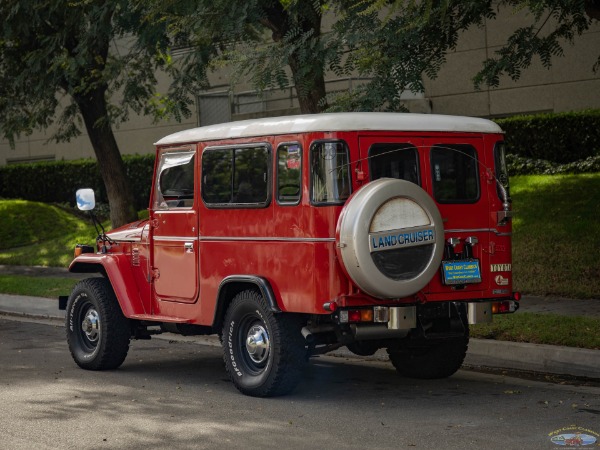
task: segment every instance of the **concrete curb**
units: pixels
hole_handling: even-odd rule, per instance
[[[593,350],[559,346],[555,346],[479,339],[471,339],[467,356],[464,364],[468,366],[523,370],[528,371],[589,378],[600,379],[600,350]],[[45,298],[20,296],[0,294],[0,313],[8,316],[47,320],[63,324],[66,312],[58,310],[58,301]],[[363,357],[353,354],[344,347],[327,354],[332,356],[355,359],[378,361],[388,361],[386,350],[380,350],[371,356]],[[164,338],[185,342],[192,342],[204,345],[219,345],[217,336],[204,336],[184,337],[168,333]]]
[[[600,350],[596,350],[559,346],[489,340],[471,339],[469,346],[469,350],[464,364],[476,366],[506,368],[536,372],[548,373],[600,379]]]

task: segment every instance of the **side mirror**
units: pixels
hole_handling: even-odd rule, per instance
[[[85,211],[92,211],[95,207],[95,197],[93,189],[85,188],[87,189],[81,189],[77,190],[76,195],[76,201],[78,209]]]

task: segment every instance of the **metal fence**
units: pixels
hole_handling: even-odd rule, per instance
[[[294,84],[282,89],[266,89],[262,91],[253,91],[233,92],[229,90],[218,90],[199,94],[197,98],[198,115],[199,125],[202,126],[232,121],[240,119],[299,113],[300,109]],[[363,83],[369,79],[363,78],[339,78],[326,81],[326,91],[330,93],[341,92],[353,89],[358,84]]]

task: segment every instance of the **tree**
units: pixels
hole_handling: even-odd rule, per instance
[[[486,84],[495,87],[504,73],[516,80],[534,57],[539,56],[546,67],[550,67],[553,57],[562,54],[562,43],[572,41],[587,30],[600,11],[599,0],[329,0],[195,0],[192,8],[184,13],[177,13],[177,1],[166,9],[164,1],[154,4],[154,12],[168,22],[172,33],[185,37],[184,41],[192,50],[182,63],[183,67],[202,68],[205,82],[207,69],[229,65],[233,69],[232,82],[246,76],[258,90],[274,87],[284,88],[291,82],[295,84],[302,113],[326,111],[371,110],[403,111],[404,107],[400,94],[404,91],[423,92],[423,75],[434,79],[445,62],[447,53],[456,47],[461,32],[495,18],[499,7],[531,11],[531,26],[516,30],[495,57],[482,63],[482,70],[473,78],[476,87]],[[324,72],[330,69],[339,76],[350,76],[371,79],[349,91],[325,95]],[[321,29],[322,16],[326,13],[334,19],[332,30],[324,34]],[[183,82],[176,83],[178,96],[186,90],[190,77],[182,77]]]
[[[0,33],[0,127],[4,136],[12,145],[21,134],[29,134],[36,129],[45,129],[54,123],[58,130],[51,138],[62,143],[80,134],[83,125],[88,134],[98,161],[111,209],[111,221],[114,228],[137,218],[131,189],[127,181],[123,163],[111,126],[127,119],[131,109],[137,113],[159,113],[161,106],[155,94],[155,69],[160,63],[160,58],[155,57],[161,41],[160,27],[154,26],[150,31],[142,25],[142,15],[125,0],[3,0],[0,4],[0,14],[3,24]],[[147,45],[130,45],[124,49],[116,40],[143,36]],[[120,103],[115,103],[110,100],[115,92],[119,93]]]
[[[495,52],[496,56],[484,61],[482,70],[473,78],[477,88],[483,84],[495,87],[499,85],[500,77],[505,74],[513,80],[518,80],[523,70],[529,67],[534,57],[539,57],[544,67],[551,68],[553,57],[559,57],[563,55],[563,42],[573,43],[576,37],[588,30],[594,20],[600,20],[600,0],[502,0],[501,5],[517,10],[526,8],[530,11],[532,19],[531,25],[515,30],[503,47]],[[600,55],[591,69],[596,72],[600,66]]]
[[[347,44],[346,55],[333,69],[340,75],[358,72],[361,76],[372,78],[369,83],[329,100],[337,110],[402,110],[403,106],[399,96],[402,91],[423,92],[422,76],[434,79],[445,61],[447,53],[455,48],[461,32],[473,27],[482,25],[483,20],[496,20],[498,8],[506,8],[514,12],[527,11],[531,20],[530,26],[514,30],[504,46],[495,52],[496,56],[482,62],[482,68],[473,78],[476,89],[483,85],[498,86],[501,76],[505,74],[515,81],[519,78],[523,70],[527,69],[535,57],[539,57],[545,67],[550,68],[554,57],[562,56],[564,42],[572,42],[589,28],[600,11],[600,2],[596,0],[470,0],[394,0],[390,3],[386,0],[352,0],[346,3],[345,14],[333,27]],[[590,69],[598,70],[600,60]],[[382,15],[383,5],[386,9]]]
[[[176,98],[183,98],[197,89],[197,81],[202,80],[206,84],[206,70],[227,65],[233,66],[232,82],[246,75],[258,91],[273,87],[283,88],[294,83],[301,111],[305,113],[318,113],[326,109],[324,72],[331,53],[321,29],[322,15],[326,4],[324,0],[303,1],[269,0],[195,0],[188,2],[169,2],[157,1],[153,3],[151,23],[166,22],[174,44],[189,49],[185,57],[171,65],[171,73],[175,80],[171,94]]]

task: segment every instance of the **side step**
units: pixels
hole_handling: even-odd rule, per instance
[[[128,317],[131,319],[146,321],[162,322],[175,323],[190,323],[192,319],[186,319],[177,317],[156,315],[144,314],[135,314]]]

